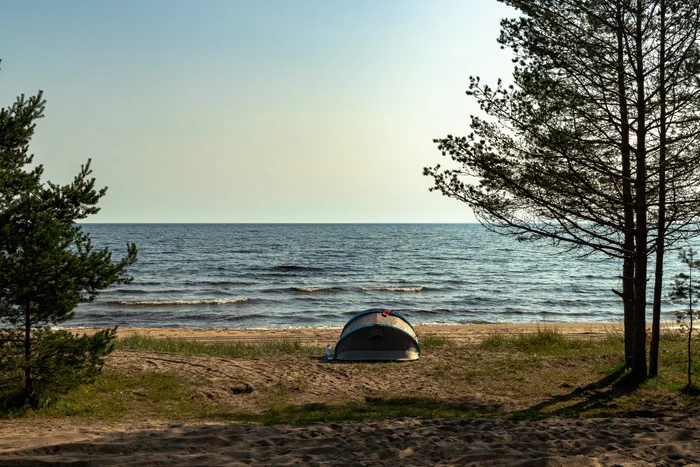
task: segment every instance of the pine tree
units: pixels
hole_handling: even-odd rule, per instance
[[[502,0],[520,12],[517,18],[503,20],[499,42],[514,51],[513,86],[505,87],[500,81],[495,88],[482,84],[478,78],[471,78],[468,94],[479,103],[484,117],[472,116],[469,136],[437,139],[438,148],[456,164],[426,168],[424,173],[434,179],[434,189],[470,205],[479,219],[493,230],[531,240],[547,239],[575,250],[579,255],[602,254],[622,261],[622,292],[615,291],[623,300],[625,328],[625,361],[638,379],[646,377],[646,317],[647,259],[656,249],[696,234],[700,210],[700,192],[698,188],[698,129],[700,84],[693,78],[697,54],[697,0],[672,16],[663,54],[659,54],[659,2],[655,0]]]
[[[674,302],[687,302],[687,308],[676,313],[681,329],[687,331],[687,389],[693,388],[692,379],[692,357],[691,346],[694,327],[694,322],[697,315],[695,308],[700,297],[700,281],[697,276],[693,278],[693,271],[700,268],[700,260],[695,259],[698,253],[691,248],[681,250],[679,257],[688,268],[688,273],[680,273],[675,276],[674,284],[669,296]],[[686,318],[688,321],[686,325]]]
[[[700,3],[696,0],[658,0],[658,18],[654,18],[650,32],[659,51],[650,53],[650,59],[656,66],[655,79],[651,80],[651,94],[659,98],[654,104],[654,116],[650,123],[650,130],[654,136],[652,140],[652,153],[657,155],[650,176],[650,192],[658,192],[657,203],[650,203],[650,214],[656,217],[655,225],[649,233],[653,241],[649,252],[655,251],[655,261],[652,327],[649,356],[649,372],[652,377],[658,375],[658,360],[660,337],[661,303],[663,288],[664,255],[666,247],[678,243],[685,243],[699,231],[693,219],[698,208],[697,187],[700,183],[697,167],[699,163],[700,116],[698,110],[700,95],[697,77],[700,72],[700,51],[698,47],[700,36]]]
[[[21,400],[37,404],[52,391],[61,390],[90,379],[100,370],[103,356],[110,352],[117,328],[104,330],[92,336],[79,337],[64,331],[54,331],[49,328],[73,318],[75,307],[80,303],[92,301],[100,291],[114,283],[127,283],[132,279],[126,275],[126,268],[136,261],[137,250],[134,244],[127,245],[127,255],[115,263],[108,249],[94,250],[89,236],[76,222],[98,212],[97,204],[107,189],[96,189],[88,161],[70,184],[61,186],[50,182],[42,183],[43,167],[39,164],[30,169],[34,157],[29,152],[29,143],[34,133],[36,120],[43,117],[45,101],[41,92],[32,97],[20,96],[12,107],[0,109],[0,397],[19,396]]]

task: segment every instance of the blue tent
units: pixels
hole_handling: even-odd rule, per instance
[[[335,358],[339,360],[361,360],[406,361],[419,359],[420,349],[414,329],[407,319],[399,313],[383,309],[371,309],[359,313],[349,320],[344,327],[335,348]]]

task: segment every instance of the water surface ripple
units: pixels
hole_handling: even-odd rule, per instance
[[[494,234],[475,224],[83,224],[97,248],[110,247],[116,258],[124,254],[126,242],[134,241],[139,249],[139,261],[132,267],[133,283],[108,289],[93,303],[79,305],[73,326],[216,327],[342,326],[352,314],[375,306],[399,311],[414,323],[435,322],[454,324],[583,321],[621,321],[621,303],[610,291],[619,285],[617,262],[595,259],[576,259],[544,243],[526,243]]]

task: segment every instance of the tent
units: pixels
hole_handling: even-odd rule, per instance
[[[359,313],[349,320],[344,327],[335,348],[335,359],[340,360],[366,360],[401,361],[417,360],[421,354],[415,331],[407,319],[398,313],[383,309],[371,309]]]

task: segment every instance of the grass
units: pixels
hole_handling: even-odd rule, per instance
[[[173,338],[157,338],[140,335],[133,335],[116,341],[116,350],[149,351],[165,352],[192,355],[205,355],[238,358],[254,358],[267,357],[288,354],[314,354],[321,351],[321,347],[306,346],[295,340],[282,340],[251,344],[247,343],[228,343],[202,342]]]
[[[423,351],[428,350],[443,349],[448,348],[452,348],[456,347],[455,342],[444,336],[439,335],[435,334],[428,334],[420,336],[420,346]]]
[[[137,336],[120,340],[117,345],[120,350],[162,352],[185,355],[197,363],[212,356],[242,359],[242,363],[253,361],[263,376],[270,369],[295,364],[301,368],[300,376],[283,381],[269,377],[269,383],[256,385],[254,398],[216,394],[211,388],[218,377],[215,371],[207,381],[185,371],[153,371],[146,367],[127,370],[107,366],[93,385],[80,387],[67,394],[56,397],[40,409],[21,408],[0,413],[0,418],[28,417],[43,418],[75,417],[89,419],[116,420],[152,418],[178,422],[219,421],[272,424],[301,424],[398,417],[504,417],[518,419],[534,419],[546,417],[579,417],[697,412],[700,407],[700,395],[696,387],[686,388],[685,337],[677,333],[663,333],[660,354],[660,377],[639,384],[632,382],[621,364],[624,345],[621,336],[613,334],[601,339],[572,339],[555,330],[543,328],[532,334],[494,334],[478,344],[460,345],[441,336],[422,336],[423,357],[415,362],[399,364],[391,363],[324,363],[322,348],[305,346],[293,340],[259,344],[221,344]],[[359,388],[355,398],[323,398],[316,393],[319,374],[342,384],[356,384]],[[693,366],[694,377],[700,380],[700,361],[698,357]],[[362,389],[366,383],[384,382],[372,391]],[[317,373],[311,376],[304,374],[305,365],[313,365]],[[700,355],[700,340],[695,340],[694,355]]]
[[[145,373],[137,375],[130,375],[108,369],[99,376],[92,385],[84,385],[68,393],[49,400],[40,408],[21,407],[5,415],[11,417],[94,417],[105,420],[117,421],[126,414],[135,413],[152,416],[163,415],[174,415],[193,408],[185,402],[189,385],[178,375],[171,374]]]
[[[563,355],[574,355],[591,350],[608,352],[623,348],[624,343],[622,336],[611,334],[601,340],[575,339],[567,337],[559,330],[552,328],[538,328],[537,332],[511,335],[502,333],[490,335],[477,345],[481,350],[528,354]]]

